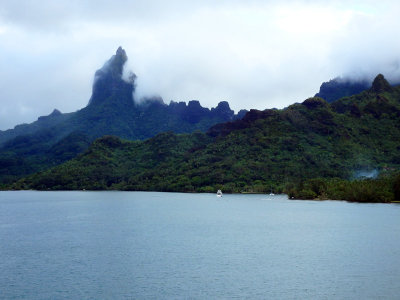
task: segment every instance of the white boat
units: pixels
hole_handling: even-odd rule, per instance
[[[217,197],[222,197],[222,192],[223,191],[219,190],[217,192]]]
[[[269,195],[272,196],[276,195],[274,194],[271,186],[271,190]]]

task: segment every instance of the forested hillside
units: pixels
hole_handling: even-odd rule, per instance
[[[128,78],[123,78],[123,70],[128,58],[124,50],[120,47],[115,54],[95,74],[94,78],[92,95],[87,106],[73,113],[63,114],[56,109],[48,116],[39,117],[37,121],[31,124],[18,125],[14,129],[0,132],[0,183],[12,182],[23,176],[43,170],[71,159],[84,150],[97,138],[106,135],[112,135],[131,140],[141,140],[152,137],[161,132],[170,131],[177,133],[189,133],[197,130],[204,131],[215,124],[241,118],[247,112],[243,110],[236,114],[230,109],[228,101],[221,101],[215,108],[209,109],[201,106],[200,101],[194,100],[188,102],[172,102],[166,105],[160,97],[155,97],[144,99],[140,102],[135,99],[136,77],[132,72]]]
[[[179,135],[172,133],[163,133],[145,141],[131,142],[110,136],[99,139],[83,154],[61,166],[33,175],[16,183],[11,187],[19,189],[103,189],[202,192],[213,192],[221,187],[225,192],[257,192],[282,191],[291,184],[314,178],[333,178],[352,179],[361,171],[376,170],[382,174],[398,170],[400,166],[400,88],[390,86],[383,77],[379,74],[370,89],[358,95],[341,99],[331,104],[320,98],[310,98],[301,103],[292,105],[282,110],[252,110],[242,119],[213,126],[208,132]]]

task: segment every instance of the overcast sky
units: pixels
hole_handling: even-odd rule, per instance
[[[318,92],[321,83],[337,76],[372,78],[382,72],[390,81],[400,80],[400,1],[323,1],[319,0],[289,1],[234,1],[138,0],[134,1],[78,0],[1,0],[0,5],[0,130],[11,128],[17,124],[32,122],[42,115],[48,115],[55,108],[65,112],[75,111],[85,106],[90,98],[94,72],[121,46],[125,49],[129,58],[128,67],[138,75],[137,97],[160,95],[167,104],[171,100],[180,101],[199,100],[204,107],[215,107],[219,101],[228,100],[235,112],[242,108],[251,109],[282,108],[293,103],[302,101]]]

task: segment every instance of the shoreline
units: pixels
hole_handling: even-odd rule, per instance
[[[171,191],[158,191],[138,190],[132,191],[134,190],[118,190],[114,189],[104,190],[88,190],[84,189],[84,190],[78,189],[80,190],[52,190],[50,189],[46,190],[24,189],[3,189],[5,190],[0,190],[0,192],[25,192],[23,191],[30,192],[133,192],[156,193],[168,193],[191,194],[205,194],[216,195],[216,193],[204,192],[193,192]],[[289,195],[285,193],[282,193],[271,195],[267,193],[249,192],[237,192],[239,193],[234,192],[230,193],[226,192],[223,194],[230,195],[263,195],[272,197],[286,195],[288,200],[293,201],[313,201],[317,202],[332,201],[339,201],[353,203],[378,204],[400,204],[400,201],[396,200],[383,202],[384,201],[354,201],[343,199],[325,199],[315,198],[305,199],[289,197]]]

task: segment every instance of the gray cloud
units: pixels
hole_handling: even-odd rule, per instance
[[[17,1],[9,0],[0,4],[0,129],[6,129],[23,122],[31,122],[41,115],[49,114],[55,107],[64,112],[74,111],[86,105],[90,97],[94,72],[122,45],[129,56],[128,67],[138,75],[138,96],[161,95],[165,100],[186,101],[197,98],[205,106],[215,106],[220,100],[228,100],[234,109],[284,107],[294,102],[301,101],[317,92],[321,83],[337,76],[371,78],[380,72],[393,81],[400,79],[400,44],[397,40],[400,28],[397,14],[400,7],[395,1],[312,1],[217,1],[157,1],[85,1],[71,0]]]

